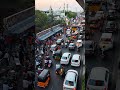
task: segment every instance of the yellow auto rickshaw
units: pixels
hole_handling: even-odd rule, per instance
[[[62,56],[62,50],[60,49],[56,51],[55,50],[54,59],[56,60],[60,60]]]
[[[38,77],[38,81],[37,86],[44,88],[47,86],[48,86],[50,79],[50,71],[48,69],[44,69],[39,75]]]

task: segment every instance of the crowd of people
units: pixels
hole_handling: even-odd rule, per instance
[[[34,84],[34,54],[35,56],[34,51],[34,35],[35,37],[34,33],[29,32],[31,33],[26,33],[25,36],[22,37],[22,34],[20,37],[3,35],[0,35],[0,65],[1,63],[0,68],[0,81],[2,90],[16,90],[23,89],[27,90],[26,88],[27,86],[28,90],[32,90],[34,89],[30,87],[34,87],[33,82]],[[28,86],[25,83],[27,82],[25,81],[30,82]],[[29,89],[30,88],[32,89]]]

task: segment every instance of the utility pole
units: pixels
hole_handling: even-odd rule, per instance
[[[67,5],[67,13],[68,11],[68,3]]]
[[[53,14],[53,10],[51,6],[50,5],[50,10],[51,22],[51,31],[53,31],[52,24],[54,22],[53,18],[54,18]]]
[[[64,8],[63,12],[65,13],[65,2],[64,4]]]

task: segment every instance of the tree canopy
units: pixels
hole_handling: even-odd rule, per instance
[[[65,15],[69,18],[75,18],[77,14],[77,13],[70,11],[66,12],[65,11]]]

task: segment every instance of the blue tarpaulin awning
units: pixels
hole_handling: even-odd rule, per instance
[[[38,37],[38,40],[44,40],[55,34],[63,29],[63,28],[60,27],[55,29],[54,30],[49,32],[42,36]]]

